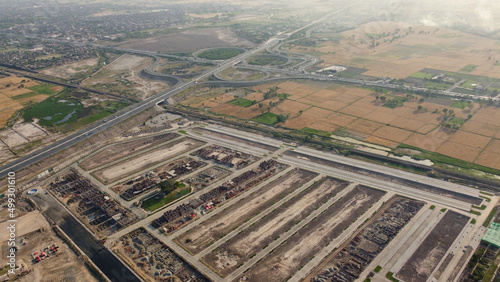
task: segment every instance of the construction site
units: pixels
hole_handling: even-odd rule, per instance
[[[312,277],[306,280],[315,282],[334,281],[352,281],[358,278],[366,267],[388,244],[399,232],[417,213],[424,205],[424,203],[404,198],[397,197],[390,200],[373,220],[372,223],[356,234],[356,236],[349,241],[331,255],[329,259],[319,267]]]
[[[285,167],[273,160],[261,162],[258,167],[248,171],[240,175],[205,193],[201,194],[198,198],[192,199],[189,203],[180,205],[175,208],[164,213],[163,216],[153,221],[152,225],[157,228],[161,228],[163,232],[169,233],[178,229],[191,220],[199,214],[205,214],[215,207],[262,182],[273,175],[284,169]]]
[[[195,282],[210,281],[160,241],[143,228],[139,228],[128,234],[120,238],[116,246],[113,251],[132,266],[135,271],[146,281],[190,281]]]
[[[201,157],[206,160],[214,160],[216,163],[227,166],[233,168],[240,169],[258,160],[258,158],[254,156],[230,149],[216,145],[211,145],[198,150],[190,155]]]
[[[170,132],[117,139],[92,152],[60,173],[55,175],[41,187],[50,192],[46,197],[56,197],[91,233],[92,238],[119,257],[141,279],[148,281],[349,281],[369,279],[373,281],[389,281],[386,275],[402,281],[417,281],[457,276],[461,270],[454,272],[459,258],[462,262],[473,253],[474,243],[481,229],[472,222],[483,222],[496,203],[498,196],[481,197],[478,190],[422,176],[398,172],[372,164],[361,166],[358,160],[331,156],[326,153],[250,133],[208,125],[185,126],[181,133]],[[56,257],[63,246],[54,242],[29,250],[30,263],[43,263]],[[154,202],[155,207],[145,208],[144,202]]]
[[[104,236],[111,234],[124,227],[129,225],[137,220],[137,217],[115,200],[101,191],[98,187],[80,174],[75,170],[72,169],[56,179],[46,187],[57,196],[59,200],[90,229],[97,234]]]
[[[120,184],[113,187],[112,190],[119,194],[124,199],[129,201],[153,189],[157,188],[160,182],[169,179],[176,179],[182,176],[193,172],[207,165],[207,163],[189,157],[185,157],[180,159],[159,167],[135,178],[127,181],[123,184]]]

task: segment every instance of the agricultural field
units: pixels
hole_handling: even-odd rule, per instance
[[[116,164],[111,165],[93,172],[93,175],[103,183],[112,183],[127,176],[130,176],[138,172],[147,168],[150,168],[162,162],[192,150],[203,145],[205,142],[185,137],[175,142],[168,143],[160,147],[131,157]]]
[[[170,88],[168,84],[163,82],[147,80],[143,78],[139,75],[139,72],[153,64],[154,60],[150,57],[146,57],[127,54],[122,56],[103,68],[101,69],[92,76],[82,81],[82,85],[104,91],[133,98],[144,99],[165,89]]]
[[[426,75],[418,74],[423,68],[428,68],[494,78],[500,78],[500,68],[497,64],[495,56],[500,47],[495,40],[442,27],[415,25],[399,22],[390,22],[378,21],[364,24],[354,29],[341,32],[335,39],[321,43],[321,46],[284,45],[294,52],[305,53],[315,51],[324,62],[316,67],[323,68],[333,65],[342,65],[359,68],[366,69],[362,74],[367,76],[378,77],[388,76],[392,78],[402,79],[407,77],[430,78]]]
[[[191,253],[195,254],[200,252],[216,241],[222,238],[229,232],[249,219],[255,216],[261,211],[272,205],[275,201],[279,200],[288,194],[292,192],[316,176],[316,174],[303,170],[295,169],[281,178],[266,185],[209,219],[200,226],[194,227],[187,232],[177,237],[176,242]]]
[[[288,279],[298,270],[311,260],[313,256],[337,238],[358,218],[383,196],[385,192],[362,186],[356,186],[344,196],[329,207],[321,214],[309,222],[306,228],[301,229],[276,248],[267,256],[244,273],[241,278],[247,281],[282,281]],[[330,216],[333,214],[337,215],[334,217]]]
[[[380,93],[368,88],[357,88],[352,86],[314,82],[301,82],[289,81],[284,83],[255,86],[244,95],[238,95],[239,99],[233,100],[229,92],[215,97],[206,92],[204,101],[202,95],[181,102],[191,107],[208,109],[212,112],[254,121],[268,125],[277,125],[317,135],[335,138],[345,136],[361,141],[395,149],[399,146],[406,145],[431,152],[436,155],[428,155],[432,161],[441,163],[442,157],[451,157],[459,161],[450,163],[462,166],[462,161],[478,164],[478,169],[484,170],[481,166],[500,170],[500,140],[500,113],[496,107],[466,101],[424,97],[395,92]]]
[[[0,78],[0,128],[6,125],[8,120],[18,111],[34,103],[40,102],[57,93],[65,89],[61,86],[45,84],[40,84],[30,79],[16,76],[9,76]]]

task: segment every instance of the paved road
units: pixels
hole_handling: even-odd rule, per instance
[[[241,60],[279,42],[279,39],[273,38],[254,50],[248,51],[235,57],[230,60],[225,62],[210,70],[206,71],[202,74],[190,80],[180,84],[168,90],[153,96],[146,100],[125,109],[116,115],[101,122],[93,125],[77,133],[71,135],[36,152],[29,154],[22,158],[12,162],[0,168],[0,178],[6,176],[8,172],[20,170],[46,158],[71,146],[83,140],[89,136],[100,132],[125,120],[130,117],[171,97],[178,93],[195,85],[200,81],[223,69],[233,65],[234,61]]]

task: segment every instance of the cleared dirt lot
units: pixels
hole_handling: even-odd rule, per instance
[[[153,64],[153,58],[149,57],[132,55],[127,54],[114,61],[106,67],[97,72],[92,76],[82,82],[82,85],[113,93],[120,95],[142,99],[146,98],[161,91],[169,88],[168,84],[163,82],[147,80],[139,76],[140,71]]]
[[[312,185],[278,208],[269,214],[263,219],[243,231],[204,257],[203,261],[217,271],[224,277],[236,269],[238,265],[249,259],[252,255],[256,253],[288,229],[308,216],[310,212],[318,208],[322,205],[330,198],[334,196],[348,186],[348,182],[327,177]]]
[[[452,211],[448,211],[430,233],[399,271],[396,276],[406,281],[410,281],[413,282],[426,280],[441,260],[448,249],[470,219],[470,217]]]
[[[319,216],[308,224],[294,235],[288,239],[260,262],[251,268],[241,278],[250,281],[283,281],[292,276],[297,270],[308,262],[316,253],[341,234],[347,227],[373,204],[385,194],[385,192],[358,185]]]
[[[317,268],[315,272],[305,279],[305,281],[316,281],[321,279],[332,281],[346,279],[351,280],[358,278],[365,268],[387,245],[398,233],[417,213],[424,205],[425,203],[396,196],[390,199],[369,221],[364,224],[362,229],[354,234],[343,244],[339,247]]]
[[[80,74],[83,74],[90,71],[96,67],[99,62],[99,58],[95,57],[97,58],[92,58],[75,62],[46,69],[40,71],[40,73],[47,75],[58,77],[66,79],[72,78]]]
[[[110,183],[135,173],[152,166],[201,146],[206,143],[205,142],[189,138],[183,138],[175,142],[167,143],[166,145],[148,152],[142,154],[121,162],[117,164],[94,172],[94,176],[104,183]]]
[[[128,155],[140,152],[147,149],[168,141],[175,138],[179,136],[178,134],[174,133],[168,133],[160,135],[122,143],[112,145],[103,150],[95,155],[80,163],[81,167],[86,170],[91,170],[103,165],[117,160]]]
[[[214,242],[222,238],[229,232],[247,220],[255,216],[261,211],[272,205],[276,201],[282,198],[310,180],[316,176],[314,173],[300,169],[296,169],[256,191],[206,221],[200,226],[193,227],[192,229],[176,238],[176,242],[190,252],[194,254],[198,253]]]
[[[144,39],[130,41],[120,45],[120,47],[165,53],[172,52],[178,52],[193,51],[205,48],[213,47],[236,46],[252,46],[252,44],[246,40],[240,38],[229,29],[227,28],[207,28],[205,29],[193,30],[172,34]]]

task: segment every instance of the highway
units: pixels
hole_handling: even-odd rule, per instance
[[[268,47],[278,43],[280,39],[272,38],[256,49],[250,50],[222,63],[213,69],[209,70],[190,80],[179,84],[161,93],[155,95],[144,101],[140,102],[125,109],[110,118],[105,119],[101,122],[69,136],[42,149],[27,155],[0,168],[0,178],[4,177],[10,172],[15,172],[65,149],[79,142],[93,134],[100,132],[125,120],[130,117],[143,111],[173,96],[178,93],[187,89],[195,85],[200,81],[228,67],[232,66],[234,61],[241,60],[263,50]]]

